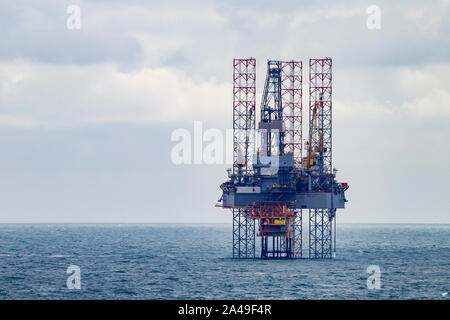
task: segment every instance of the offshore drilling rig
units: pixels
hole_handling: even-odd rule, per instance
[[[345,192],[348,188],[348,183],[338,183],[335,178],[337,170],[332,168],[332,58],[309,59],[309,134],[303,151],[302,140],[302,61],[268,61],[266,78],[263,95],[261,101],[259,123],[256,131],[256,61],[253,57],[247,59],[233,59],[233,168],[227,170],[229,179],[220,186],[223,193],[217,206],[232,209],[233,219],[233,258],[256,258],[256,235],[261,238],[261,258],[303,258],[303,215],[308,215],[308,258],[331,258],[335,256],[336,244],[336,209],[345,207]]]

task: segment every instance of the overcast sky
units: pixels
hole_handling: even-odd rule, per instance
[[[267,59],[295,59],[307,62],[310,57],[333,57],[333,154],[339,180],[349,182],[347,209],[338,211],[338,222],[450,222],[450,80],[450,1],[200,1],[44,1],[0,1],[0,198],[0,222],[231,222],[230,212],[213,207],[220,195],[219,185],[226,179],[226,165],[174,165],[171,161],[171,133],[179,127],[193,131],[193,120],[202,120],[204,128],[231,128],[232,104],[232,58],[254,56],[257,60],[258,107],[263,84]],[[381,9],[381,29],[368,29],[366,8],[375,4]],[[81,10],[81,29],[67,29],[67,8],[77,4]]]

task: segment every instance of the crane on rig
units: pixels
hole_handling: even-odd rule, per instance
[[[317,138],[319,142],[318,146],[314,147],[312,146],[313,142],[313,136],[316,130],[315,130],[318,126],[317,120],[318,118],[318,112],[320,108],[323,108],[323,96],[320,96],[320,100],[314,103],[312,110],[311,120],[310,122],[309,139],[306,143],[307,151],[307,156],[303,159],[302,164],[307,170],[311,170],[311,169],[314,164],[314,154],[322,152],[323,146],[323,135],[321,131],[317,132],[318,137]]]

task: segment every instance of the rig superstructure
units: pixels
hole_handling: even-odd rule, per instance
[[[220,186],[223,192],[220,202],[217,206],[232,209],[233,219],[233,258],[256,258],[256,235],[261,238],[261,258],[303,258],[303,216],[306,212],[308,219],[308,258],[334,258],[336,247],[336,209],[345,207],[345,193],[349,184],[336,182],[336,170],[332,166],[332,58],[309,59],[309,134],[303,151],[302,142],[302,72],[303,66],[301,61],[279,61],[269,60],[267,64],[267,74],[260,109],[259,123],[256,131],[256,61],[253,57],[248,59],[233,59],[233,167],[227,171],[229,179]]]

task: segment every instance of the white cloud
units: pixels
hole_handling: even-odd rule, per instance
[[[441,120],[446,120],[450,125],[450,107],[449,103],[450,99],[450,92],[439,88],[430,88],[425,94],[425,95],[412,101],[406,101],[403,106],[405,114],[413,116],[417,119],[424,120],[436,119]]]
[[[128,73],[120,72],[115,64],[107,64],[83,66],[58,66],[16,61],[12,63],[0,63],[0,110],[2,123],[17,126],[22,124],[26,126],[69,127],[89,124],[124,123],[144,124],[190,122],[195,119],[209,120],[213,122],[226,116],[229,107],[231,87],[229,83],[219,83],[213,79],[196,83],[182,71],[168,68],[144,68]]]
[[[425,5],[417,3],[412,3],[407,6],[402,6],[400,10],[407,21],[411,21],[421,33],[429,37],[432,37],[438,39],[438,37],[443,35],[440,31],[447,19],[446,20],[447,15],[442,13],[450,13],[450,6],[448,2],[441,1],[437,1],[429,5]]]
[[[37,121],[24,118],[17,117],[6,115],[1,115],[0,113],[0,125],[4,125],[4,126],[21,128],[34,127],[40,125]]]
[[[395,66],[380,68],[347,68],[335,70],[336,74],[334,79],[335,85],[335,103],[341,116],[355,119],[368,116],[384,120],[388,117],[408,123],[408,121],[417,122],[425,119],[429,120],[450,121],[450,107],[448,103],[450,96],[450,83],[446,81],[447,75],[450,71],[450,64],[442,63],[414,67]]]
[[[193,120],[204,120],[215,126],[229,126],[231,118],[232,94],[231,81],[218,82],[214,77],[201,81],[196,81],[183,71],[175,68],[145,67],[129,72],[121,72],[114,63],[79,66],[60,66],[20,61],[0,63],[0,124],[16,126],[74,127],[90,124],[125,123],[146,124],[191,124]],[[381,119],[387,116],[404,121],[416,121],[437,119],[450,121],[450,85],[445,78],[450,69],[448,63],[411,68],[385,68],[370,76],[371,69],[338,69],[337,86],[335,93],[335,104],[338,108],[340,116],[351,119],[368,116]],[[381,76],[385,77],[385,81],[379,82]],[[344,73],[347,77],[339,79]],[[303,98],[306,106],[307,96]],[[306,93],[307,82],[304,87]]]

